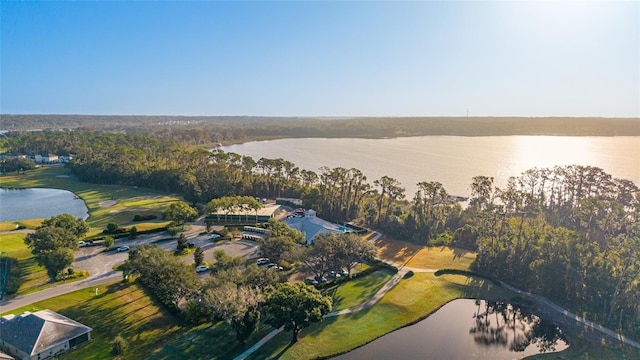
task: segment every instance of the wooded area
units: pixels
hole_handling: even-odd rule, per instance
[[[31,130],[35,129],[57,131],[65,129],[83,132],[125,132],[130,134],[143,133],[153,133],[155,137],[173,140],[192,145],[210,144],[260,138],[311,137],[323,137],[378,138],[429,135],[487,136],[508,135],[555,135],[578,136],[640,136],[640,118],[588,118],[542,117],[533,118],[517,117],[384,117],[340,118],[227,116],[108,116],[86,115],[17,115],[3,114],[0,118],[0,130]]]
[[[505,189],[495,188],[492,178],[478,176],[473,178],[471,204],[465,209],[451,200],[442,185],[427,179],[419,184],[419,191],[409,200],[401,183],[387,176],[371,181],[359,169],[322,168],[319,173],[302,170],[284,159],[258,159],[220,151],[188,150],[185,145],[171,140],[142,135],[64,132],[13,134],[4,139],[6,147],[17,152],[73,153],[77,156],[68,165],[73,173],[83,181],[144,186],[183,194],[187,202],[204,204],[222,196],[289,197],[301,198],[307,208],[317,209],[319,216],[336,221],[356,221],[364,225],[379,229],[389,236],[430,245],[450,245],[477,251],[478,255],[473,267],[476,271],[546,296],[595,321],[617,329],[637,339],[640,327],[640,226],[640,194],[637,185],[627,180],[613,178],[601,169],[587,166],[566,166],[547,169],[532,169],[510,179]]]

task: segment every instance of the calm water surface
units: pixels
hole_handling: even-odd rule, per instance
[[[48,218],[59,214],[68,213],[73,215],[78,218],[86,219],[88,216],[88,209],[83,200],[79,199],[72,193],[66,190],[39,188],[32,188],[28,189],[0,189],[0,221],[11,221],[40,218]]]
[[[412,198],[416,190],[415,184],[424,181],[440,181],[451,195],[469,196],[469,185],[473,176],[481,175],[494,177],[497,187],[504,187],[509,176],[519,176],[523,171],[536,167],[540,168],[574,164],[600,167],[615,177],[628,179],[640,185],[640,137],[578,137],[556,136],[503,136],[481,137],[437,136],[424,136],[391,139],[327,139],[319,138],[297,139],[286,139],[248,143],[223,147],[225,151],[251,156],[256,160],[262,158],[282,158],[292,162],[302,169],[318,171],[321,166],[355,168],[361,170],[371,182],[385,175],[398,179],[406,188],[407,197]]]
[[[357,359],[486,359],[498,360],[518,359],[540,353],[561,351],[568,347],[561,330],[556,326],[510,304],[480,300],[461,299],[450,302],[424,320],[386,335],[368,344],[335,358],[340,360]]]

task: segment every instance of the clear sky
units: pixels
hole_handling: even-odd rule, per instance
[[[575,116],[640,117],[640,2],[301,2],[0,2],[1,9],[1,113],[70,114],[330,116],[465,116],[468,108],[470,116]]]

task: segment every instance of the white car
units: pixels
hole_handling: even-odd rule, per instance
[[[87,242],[81,241],[79,243],[79,247],[85,247],[89,245]]]
[[[208,271],[210,268],[208,266],[204,265],[201,265],[196,267],[196,272],[198,273]]]
[[[218,234],[209,234],[207,237],[208,240],[215,240],[220,238],[222,237]]]
[[[117,252],[125,252],[130,250],[129,246],[122,246],[118,248],[117,247]]]
[[[261,258],[256,261],[256,265],[260,266],[261,265],[265,265],[271,262],[270,261],[268,258]]]

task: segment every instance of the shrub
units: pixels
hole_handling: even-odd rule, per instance
[[[114,238],[110,236],[106,236],[103,241],[103,244],[105,248],[110,248],[114,243]]]
[[[118,229],[118,225],[117,224],[112,222],[108,224],[106,229],[107,233],[114,233]]]
[[[133,218],[134,223],[135,222],[151,220],[157,219],[157,216],[152,214],[145,214],[143,215],[139,214],[135,214]]]
[[[122,356],[128,347],[128,343],[127,342],[122,336],[118,335],[111,341],[112,349],[111,353],[115,356]]]

